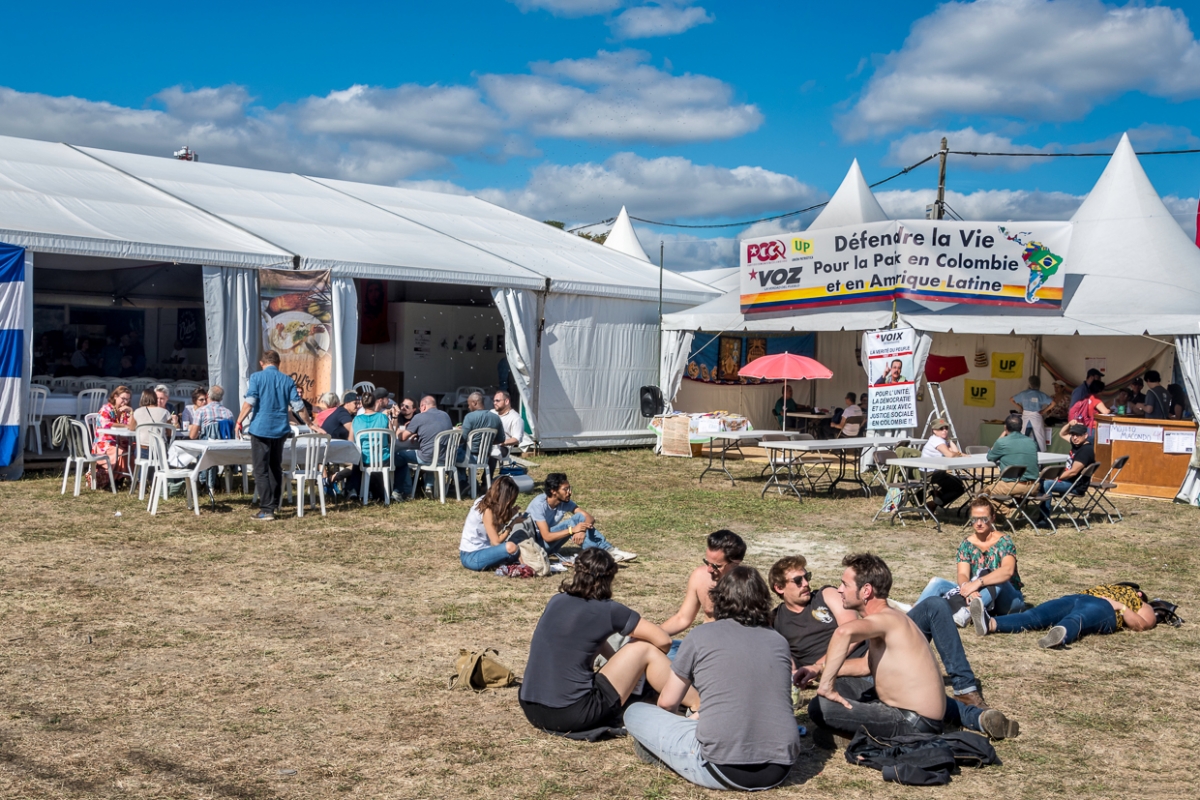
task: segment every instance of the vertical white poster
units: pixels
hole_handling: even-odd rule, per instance
[[[868,373],[870,377],[868,419],[870,429],[879,431],[915,428],[917,424],[914,353],[915,333],[911,327],[868,332]]]

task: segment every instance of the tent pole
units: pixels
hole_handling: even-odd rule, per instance
[[[540,408],[540,389],[542,350],[542,338],[545,326],[545,307],[550,289],[551,280],[546,278],[543,290],[537,292],[537,314],[538,318],[532,380],[533,418],[532,426],[536,433],[535,447],[541,453],[540,440],[542,433],[539,422]]]
[[[659,285],[658,308],[658,376],[657,385],[661,391],[662,377],[662,356],[663,310],[662,312],[663,298],[664,254],[664,241],[660,239],[660,280]]]

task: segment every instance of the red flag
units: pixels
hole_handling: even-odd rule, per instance
[[[928,382],[941,382],[970,373],[966,358],[962,356],[941,356],[930,353],[925,366],[925,377]]]

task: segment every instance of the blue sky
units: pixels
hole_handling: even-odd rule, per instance
[[[44,4],[5,9],[10,36],[0,77],[0,133],[163,155],[187,142],[207,161],[476,194],[532,216],[581,223],[611,217],[624,203],[636,217],[691,223],[745,221],[826,200],[856,156],[872,182],[932,152],[944,132],[955,149],[1050,151],[1111,150],[1121,131],[1130,130],[1136,149],[1200,148],[1200,2],[1107,4],[1094,0],[984,0],[972,3],[737,3],[720,0],[481,0],[462,3],[355,3],[336,10],[327,3],[213,3],[178,7],[132,2],[98,15],[94,4]],[[1067,218],[1099,175],[1104,159],[1020,160],[952,159],[948,179],[951,205],[967,219]],[[780,224],[694,232],[638,226],[647,251],[664,238],[675,266],[701,268],[731,262],[735,237],[774,232]],[[1182,224],[1193,233],[1200,164],[1198,155],[1144,157],[1143,166]],[[937,172],[931,165],[879,188],[880,201],[893,216],[919,215],[932,194]]]

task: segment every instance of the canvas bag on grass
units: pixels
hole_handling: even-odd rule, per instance
[[[505,688],[515,684],[515,677],[512,671],[491,657],[500,655],[494,648],[486,648],[481,652],[460,649],[460,654],[455,663],[456,673],[449,679],[449,688],[469,688],[475,691],[498,688]]]
[[[533,569],[537,577],[544,577],[551,574],[550,563],[544,549],[532,539],[526,539],[518,543],[520,563]]]

